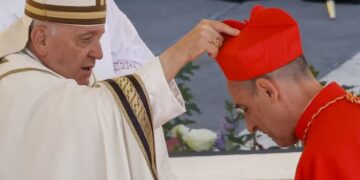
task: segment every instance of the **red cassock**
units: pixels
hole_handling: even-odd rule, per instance
[[[296,180],[360,180],[360,99],[346,92],[337,83],[331,83],[323,89],[320,93],[316,95],[307,107],[299,120],[296,130],[296,137],[304,142],[304,150],[299,161],[296,173]]]

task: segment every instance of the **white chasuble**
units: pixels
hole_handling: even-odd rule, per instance
[[[0,61],[0,180],[7,180],[124,180],[150,180],[157,179],[157,173],[154,140],[154,131],[167,121],[179,115],[185,111],[183,100],[179,91],[175,85],[167,83],[158,59],[150,61],[135,74],[127,76],[114,78],[96,83],[91,87],[78,85],[74,80],[66,79],[45,67],[38,61],[21,51],[20,53],[7,56]]]

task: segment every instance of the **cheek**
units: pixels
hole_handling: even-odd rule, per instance
[[[67,52],[64,59],[66,59],[67,63],[69,63],[69,65],[74,67],[81,66],[87,59],[87,51],[83,49],[75,48],[77,47],[71,47],[73,48],[68,48]]]
[[[257,105],[252,108],[252,112],[248,114],[250,115],[254,122],[255,120],[257,124],[259,127],[268,129],[270,124],[271,125],[273,120],[275,119],[273,110],[271,105],[264,103],[264,101],[254,99],[254,101],[256,104]]]

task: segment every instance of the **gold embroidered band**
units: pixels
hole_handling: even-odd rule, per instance
[[[32,0],[26,0],[25,10],[25,14],[32,18],[44,21],[56,22],[57,23],[74,24],[89,25],[100,24],[104,24],[106,19],[106,5],[105,0],[96,0],[96,5],[92,6],[83,6],[79,7],[69,6],[63,6],[44,4],[39,3]]]
[[[138,143],[148,165],[154,179],[157,180],[158,176],[156,164],[155,149],[154,134],[148,95],[144,90],[145,88],[140,78],[135,75],[129,75],[127,76],[119,77],[117,78],[106,80],[102,82],[111,90],[120,109],[124,114],[124,116],[132,131]]]

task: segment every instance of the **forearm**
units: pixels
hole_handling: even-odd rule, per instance
[[[174,45],[162,53],[159,57],[160,61],[165,77],[168,82],[172,80],[180,70],[182,67],[186,65],[188,61],[185,59],[189,59],[185,57],[184,58],[184,53],[178,52],[176,52],[176,45]]]

